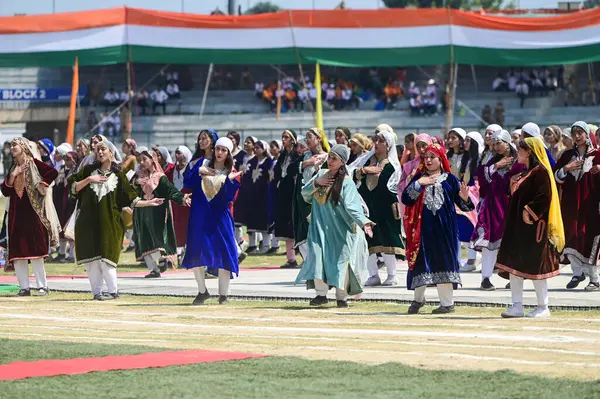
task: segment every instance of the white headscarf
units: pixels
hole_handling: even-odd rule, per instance
[[[262,146],[266,153],[266,156],[269,158],[273,157],[272,156],[270,152],[270,147],[268,143],[264,140],[259,140],[259,141],[262,145]]]
[[[479,132],[475,131],[474,131],[467,133],[466,136],[477,142],[479,155],[480,157],[483,153],[484,149],[484,140],[482,136]]]
[[[193,155],[192,154],[191,150],[187,147],[183,145],[181,145],[177,147],[176,151],[177,151],[184,155],[185,159],[186,159],[186,163],[189,163],[191,160]]]
[[[173,162],[171,155],[166,147],[162,146],[159,146],[154,148],[156,150],[160,153],[166,164],[172,164]]]
[[[516,146],[515,145],[512,141],[512,137],[511,136],[507,130],[501,129],[500,131],[496,131],[493,136],[493,139],[497,141],[503,141],[508,144],[514,149],[516,150]]]
[[[458,135],[458,136],[462,138],[463,142],[464,141],[467,135],[466,131],[464,129],[460,128],[453,128],[448,133],[453,132]]]
[[[215,148],[216,146],[220,146],[228,149],[231,154],[232,152],[234,147],[233,143],[229,138],[225,137],[220,137],[215,144]]]
[[[384,131],[380,130],[376,136],[385,138],[387,145],[388,152],[387,156],[388,160],[393,167],[395,171],[389,179],[387,185],[389,191],[397,195],[398,185],[400,181],[402,170],[398,157],[396,149],[396,136],[394,132]],[[353,171],[357,168],[364,166],[369,159],[375,155],[375,145],[372,150],[367,153],[360,163],[357,163],[358,159],[349,166],[349,171]]]

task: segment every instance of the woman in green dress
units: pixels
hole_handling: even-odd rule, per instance
[[[162,205],[164,200],[160,198],[154,198],[150,200],[141,200],[115,162],[116,147],[106,139],[96,143],[95,149],[98,161],[84,167],[77,173],[69,177],[68,181],[70,193],[79,200],[79,207],[75,225],[75,236],[77,264],[85,266],[95,300],[114,299],[118,298],[117,280],[116,269],[120,256],[124,234],[124,227],[122,217],[123,208],[149,207]],[[103,297],[102,292],[103,280],[106,280],[110,297]]]
[[[318,295],[310,301],[310,306],[319,306],[328,303],[326,295],[330,287],[336,287],[337,307],[346,309],[348,295],[356,295],[362,293],[362,286],[368,274],[366,269],[368,249],[363,228],[367,235],[372,235],[372,222],[365,216],[360,197],[353,181],[347,173],[346,164],[350,154],[349,148],[343,144],[336,144],[332,148],[328,158],[328,169],[321,169],[302,189],[302,195],[305,201],[312,205],[308,237],[308,253],[296,282],[306,281],[308,289],[315,289]]]
[[[316,175],[327,159],[327,155],[330,149],[326,136],[322,129],[314,127],[310,129],[306,134],[306,145],[308,149],[302,157],[302,161],[300,165],[300,172],[296,177],[293,199],[292,210],[294,229],[294,245],[300,252],[304,260],[307,256],[307,248],[306,243],[308,231],[308,220],[311,210],[311,205],[304,200],[302,196],[302,188],[312,177]]]
[[[369,217],[376,224],[373,230],[373,237],[368,239],[369,249],[369,254],[368,268],[370,276],[365,285],[369,286],[380,285],[391,286],[397,284],[396,271],[396,257],[405,258],[405,248],[401,236],[401,218],[399,212],[397,189],[401,173],[401,169],[396,150],[396,137],[394,133],[389,131],[379,131],[376,136],[374,149],[366,162],[365,166],[359,167],[354,171],[356,180],[360,182],[359,192],[369,210]],[[387,279],[382,283],[378,273],[377,258],[377,252],[382,254],[387,270]]]
[[[190,201],[170,182],[159,164],[158,158],[155,152],[150,150],[146,147],[139,147],[137,151],[139,155],[139,170],[132,182],[138,196],[146,200],[150,200],[154,198],[160,198],[166,200],[162,205],[151,208],[144,208],[136,209],[133,213],[133,224],[136,259],[145,262],[150,272],[145,278],[161,278],[161,273],[174,264],[170,258],[174,256],[177,250],[172,213],[169,199],[181,205]],[[164,262],[159,262],[163,256],[167,257]],[[162,264],[159,271],[158,263]]]

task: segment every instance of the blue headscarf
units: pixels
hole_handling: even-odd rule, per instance
[[[49,164],[53,166],[55,164],[54,159],[54,154],[55,148],[53,142],[49,139],[45,138],[38,141],[38,144],[45,150],[46,154],[47,155],[42,155],[42,161]]]
[[[201,151],[199,146],[198,145],[198,140],[202,132],[208,132],[210,135],[212,140],[213,148],[214,150],[214,147],[219,137],[218,136],[217,131],[216,131],[212,129],[202,129],[198,135],[198,136],[195,147],[195,152],[192,158],[194,160],[196,160],[202,157],[203,157],[202,151]]]

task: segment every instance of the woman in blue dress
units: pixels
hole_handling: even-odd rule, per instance
[[[406,207],[404,224],[407,237],[407,247],[406,251],[409,269],[407,276],[407,289],[415,291],[415,298],[409,309],[408,314],[417,314],[425,304],[425,290],[428,285],[436,285],[440,299],[440,306],[431,313],[437,314],[454,312],[453,289],[461,283],[459,271],[459,246],[455,204],[460,209],[464,211],[474,210],[474,206],[469,197],[469,189],[467,185],[460,182],[451,172],[449,163],[443,148],[437,144],[429,146],[423,158],[423,172],[417,174],[411,181],[402,194],[402,201]]]
[[[233,160],[232,156],[233,144],[230,139],[223,137],[218,139],[215,146],[214,157],[209,162],[208,167],[202,170],[195,168],[185,177],[184,186],[192,190],[192,199],[187,239],[188,245],[182,264],[182,268],[193,269],[199,292],[192,304],[201,306],[210,296],[205,283],[205,272],[218,276],[219,290],[219,304],[228,303],[229,280],[239,273],[238,252],[234,232],[234,225],[231,205],[234,200],[240,185],[239,178],[242,172],[236,172],[233,168]]]

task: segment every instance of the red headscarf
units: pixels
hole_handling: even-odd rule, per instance
[[[406,252],[409,269],[413,270],[419,251],[421,239],[422,223],[422,216],[424,200],[424,188],[419,197],[413,205],[407,206],[405,209],[404,224],[407,240]],[[441,169],[445,172],[450,173],[450,165],[443,147],[436,143],[430,145],[427,149],[425,153],[431,153],[440,159],[441,165]],[[422,159],[418,170],[425,170],[424,159]]]

